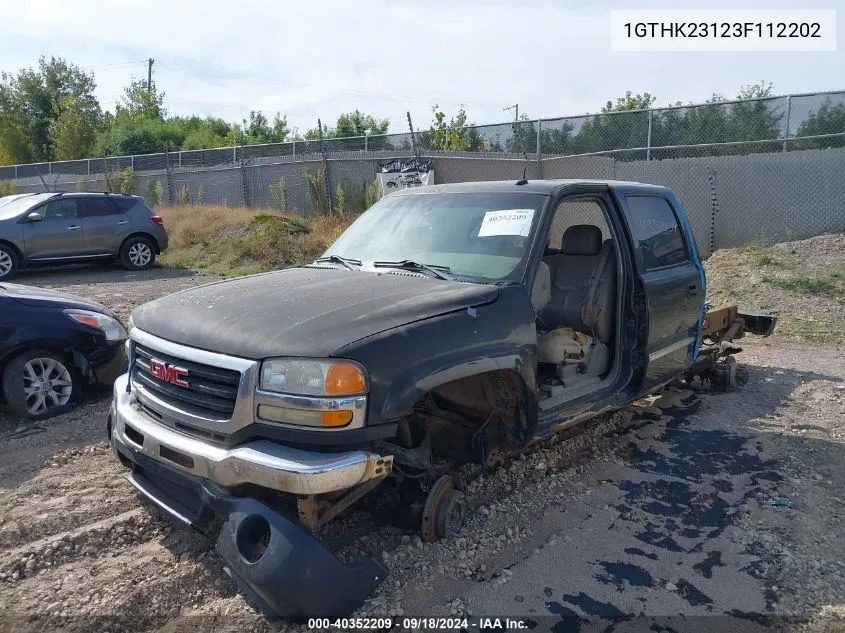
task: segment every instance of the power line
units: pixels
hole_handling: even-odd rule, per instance
[[[91,69],[100,68],[111,67],[131,65],[139,64],[149,62],[145,58],[144,60],[140,60],[120,62],[105,64],[91,65],[83,66],[81,67]]]
[[[222,71],[209,69],[203,69],[201,73],[194,69],[170,62],[160,63],[159,65],[199,76],[203,75],[210,75],[228,79],[239,79],[247,81],[288,85],[295,87],[308,87],[364,96],[371,96],[392,99],[399,99],[423,102],[430,105],[433,101],[438,101],[438,98],[413,96],[372,91],[364,91],[317,84],[243,74],[226,70]],[[467,105],[484,106],[490,106],[494,104],[475,102]],[[440,101],[449,101],[460,102],[460,99],[452,99],[444,100]]]

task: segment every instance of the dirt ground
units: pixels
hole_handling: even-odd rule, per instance
[[[358,508],[339,518],[331,533],[347,535],[344,556],[369,552],[383,559],[391,574],[361,609],[360,614],[505,616],[522,618],[532,630],[606,630],[608,619],[656,618],[650,630],[771,630],[782,625],[791,630],[845,631],[845,349],[842,343],[810,344],[775,338],[747,341],[740,359],[748,369],[748,382],[733,393],[669,391],[660,401],[629,408],[545,442],[471,483],[469,520],[456,538],[431,544]],[[4,630],[207,631],[267,631],[299,628],[263,618],[233,589],[209,540],[171,523],[140,501],[104,442],[107,393],[65,415],[39,423],[22,422],[0,407],[0,625]],[[19,283],[56,287],[101,301],[125,317],[136,304],[211,279],[160,269],[131,275],[116,269],[83,268],[21,275]]]

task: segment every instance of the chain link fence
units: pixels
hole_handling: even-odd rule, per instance
[[[801,238],[845,230],[845,92],[801,95],[597,115],[468,127],[446,142],[433,131],[202,150],[0,167],[0,180],[13,174],[17,192],[127,190],[143,195],[151,206],[183,204],[216,204],[274,209],[304,215],[365,210],[377,197],[376,171],[380,160],[418,156],[433,159],[435,183],[517,179],[622,179],[664,185],[673,188],[685,204],[700,250],[707,255],[715,249],[756,241],[773,242]],[[135,185],[124,185],[127,168]]]

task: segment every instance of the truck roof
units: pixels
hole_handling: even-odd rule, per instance
[[[593,184],[606,185],[610,187],[621,187],[641,189],[651,191],[667,189],[658,185],[628,181],[601,179],[566,179],[544,180],[537,179],[524,181],[510,180],[456,183],[411,187],[399,190],[391,195],[413,195],[433,193],[533,193],[548,195],[562,186],[585,184]],[[524,184],[516,184],[520,181]]]

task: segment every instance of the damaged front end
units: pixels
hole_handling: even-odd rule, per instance
[[[216,550],[226,563],[224,569],[247,597],[267,616],[297,620],[309,617],[345,617],[357,609],[388,575],[387,568],[370,556],[354,566],[346,566],[314,536],[274,508],[254,498],[236,496],[212,482],[170,468],[125,445],[115,445],[121,458],[132,463],[132,471],[126,476],[140,492],[173,518],[205,534],[213,535],[218,519],[224,521],[217,535]]]

